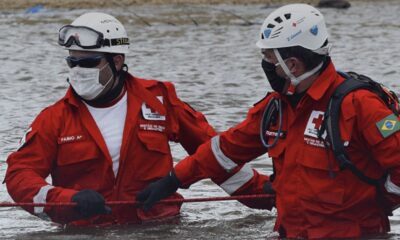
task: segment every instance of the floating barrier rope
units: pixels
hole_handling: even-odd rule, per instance
[[[220,197],[200,198],[178,199],[169,199],[161,200],[157,203],[183,203],[204,202],[221,201],[244,200],[258,199],[269,198],[273,197],[275,195],[265,194],[256,194],[252,195],[244,195],[236,196]],[[53,202],[43,203],[21,202],[17,203],[7,202],[0,202],[0,207],[73,207],[77,205],[77,202]],[[122,205],[140,205],[139,201],[109,201],[105,204],[109,206]]]

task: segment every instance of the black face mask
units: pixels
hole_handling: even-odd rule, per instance
[[[262,60],[262,67],[270,84],[271,88],[275,91],[279,93],[283,93],[284,88],[287,81],[286,79],[281,77],[276,74],[276,68],[275,64],[267,62],[268,61]]]

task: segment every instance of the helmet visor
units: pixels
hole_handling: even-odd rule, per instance
[[[99,48],[103,45],[103,38],[104,40],[103,34],[93,29],[86,27],[82,26],[78,26],[66,25],[59,30],[59,37],[58,42],[60,46],[70,47],[73,43],[80,47],[84,49],[88,49]]]

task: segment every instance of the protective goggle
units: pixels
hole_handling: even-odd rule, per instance
[[[85,68],[93,68],[99,65],[101,61],[102,58],[104,58],[104,56],[98,55],[94,56],[88,57],[77,58],[79,57],[69,56],[65,58],[67,63],[70,68],[73,68],[77,66]]]
[[[100,48],[106,46],[129,45],[129,38],[122,38],[108,39],[104,38],[103,33],[97,31],[91,28],[83,26],[78,26],[66,25],[59,30],[59,35],[58,42],[60,46],[70,47],[73,43],[80,47],[84,49],[93,49]]]

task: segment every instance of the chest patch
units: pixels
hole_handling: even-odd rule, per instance
[[[269,137],[277,137],[278,135],[278,131],[275,131],[267,130],[265,133],[266,136]],[[279,138],[284,139],[286,137],[286,133],[285,131],[281,131],[280,135],[279,133]]]
[[[306,136],[317,138],[318,138],[318,131],[321,127],[323,122],[324,116],[324,112],[320,111],[317,111],[313,110],[307,123],[307,125],[304,134]]]
[[[324,117],[324,112],[320,111],[316,111],[314,109],[311,113],[304,132],[304,140],[306,144],[318,147],[324,148],[325,146],[323,141],[319,139],[318,138],[318,132],[322,125]]]
[[[142,112],[143,118],[147,120],[152,120],[165,121],[166,117],[162,115],[157,112],[153,112],[145,103],[143,103],[141,108]],[[161,103],[163,103],[163,96],[157,96]]]
[[[81,141],[85,139],[83,135],[81,135],[77,134],[79,135],[75,135],[63,136],[58,138],[58,144],[63,144],[75,142]]]
[[[155,124],[141,124],[139,125],[140,129],[148,131],[153,131],[164,132],[165,128],[164,126]]]

